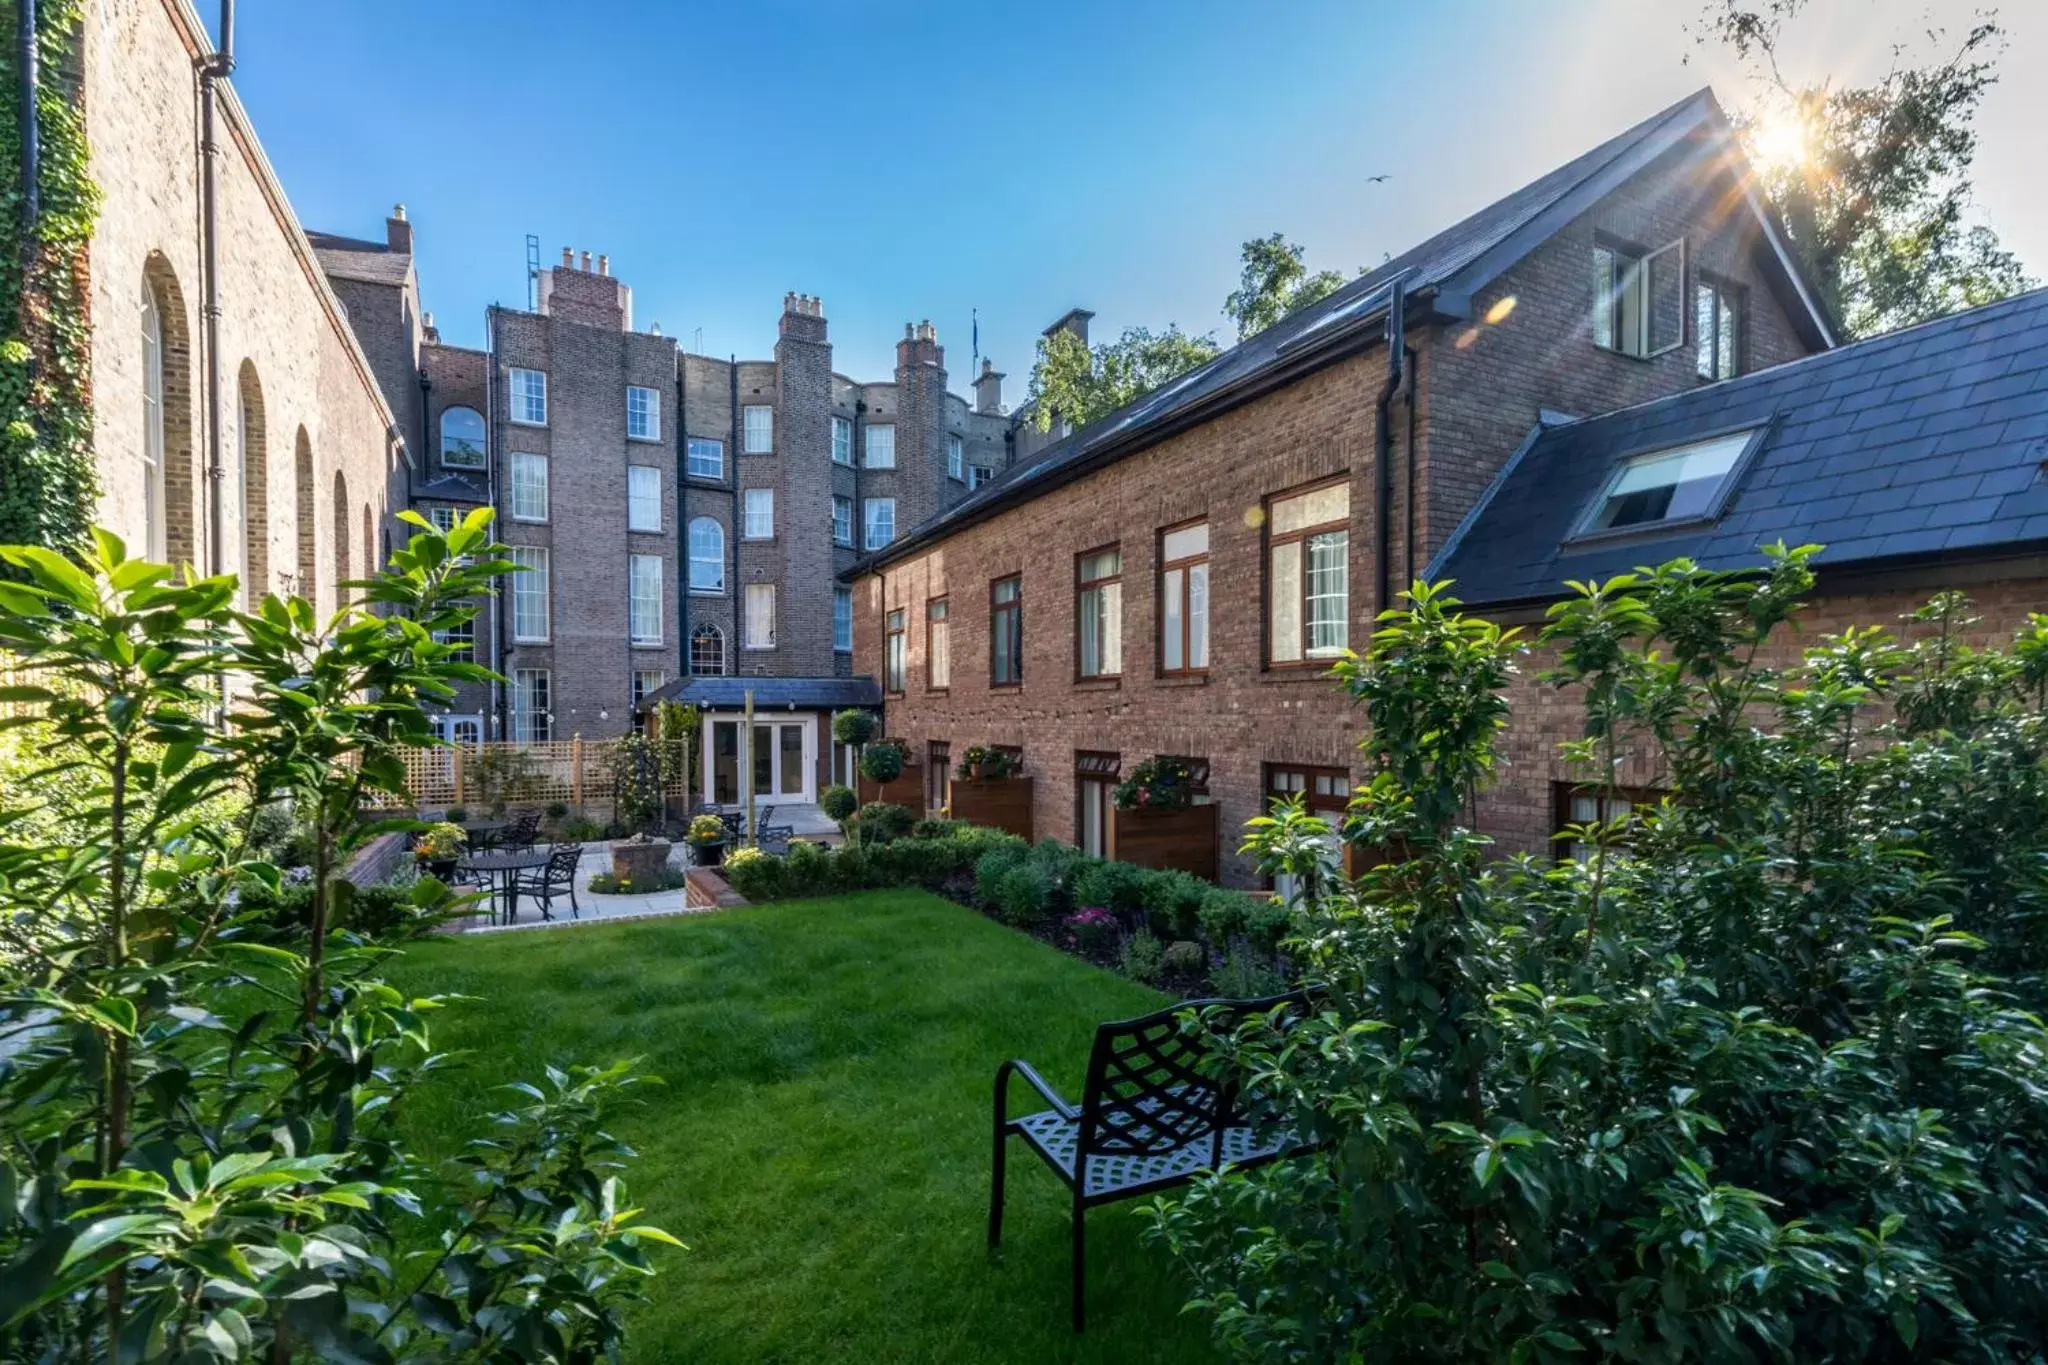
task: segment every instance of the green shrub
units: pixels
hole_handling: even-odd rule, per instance
[[[783,862],[783,894],[792,897],[810,897],[829,893],[833,888],[837,872],[833,854],[821,845],[807,842],[793,843]]]
[[[856,749],[869,743],[875,735],[879,723],[872,712],[856,709],[845,709],[834,714],[832,721],[833,738],[841,745]]]
[[[855,814],[859,804],[857,794],[845,785],[835,784],[826,788],[820,798],[820,808],[827,817],[842,825]]]
[[[978,858],[975,864],[975,893],[977,901],[985,908],[993,910],[999,907],[999,886],[1004,876],[1011,870],[1020,865],[1029,857],[1031,847],[1020,840],[1015,840],[1008,844],[991,847]]]
[[[544,813],[550,822],[558,822],[567,817],[569,810],[567,803],[557,800],[545,804]]]
[[[1168,941],[1189,938],[1199,932],[1199,914],[1203,901],[1216,889],[1210,884],[1186,872],[1150,870],[1145,872],[1142,899],[1147,925],[1155,935]]]
[[[451,823],[464,824],[469,820],[470,816],[468,809],[462,805],[448,807],[444,814],[443,819]]]
[[[1220,952],[1227,949],[1241,938],[1260,954],[1273,954],[1292,926],[1291,913],[1286,905],[1273,896],[1213,888],[1203,899],[1198,912],[1198,920],[1202,935]]]
[[[602,837],[603,829],[594,821],[584,816],[576,816],[563,821],[556,831],[559,842],[580,843],[594,841]]]
[[[1020,929],[1030,929],[1046,922],[1055,914],[1053,885],[1047,873],[1037,862],[1027,859],[1009,868],[996,883],[994,905],[1005,922]]]
[[[1083,870],[1095,861],[1072,846],[1053,839],[1046,839],[1033,846],[1030,853],[1030,860],[1041,872],[1046,880],[1050,900],[1054,909],[1064,912],[1079,908],[1074,898],[1075,884]]]
[[[862,754],[859,765],[861,774],[869,780],[878,784],[885,784],[895,781],[902,775],[906,762],[906,754],[902,746],[894,743],[885,742],[872,745]]]
[[[1142,914],[1144,890],[1150,875],[1146,870],[1125,862],[1109,860],[1092,860],[1077,873],[1072,894],[1078,906],[1103,906],[1127,925],[1136,922]]]
[[[1176,940],[1169,944],[1165,951],[1163,961],[1167,970],[1181,974],[1200,972],[1207,964],[1207,958],[1200,944],[1191,940]]]
[[[915,819],[912,810],[898,803],[872,802],[860,808],[857,818],[860,836],[863,842],[888,843],[908,836]]]
[[[1155,984],[1163,974],[1165,950],[1159,939],[1146,929],[1140,929],[1125,941],[1120,957],[1119,968],[1124,975],[1135,981],[1148,985]]]
[[[929,839],[950,838],[958,832],[971,827],[964,823],[942,818],[926,817],[918,820],[911,830],[911,837],[919,839]]]
[[[1213,969],[1211,977],[1211,992],[1220,997],[1246,999],[1275,995],[1287,989],[1287,980],[1273,962],[1250,947],[1247,943],[1240,941],[1231,946],[1222,964]]]
[[[866,889],[879,883],[881,871],[867,848],[860,845],[845,845],[833,853],[833,871],[832,884],[835,890],[852,891]]]
[[[756,848],[740,848],[727,855],[719,871],[736,892],[750,901],[761,902],[775,899],[782,895],[784,876],[784,859]]]

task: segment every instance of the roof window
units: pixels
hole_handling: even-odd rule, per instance
[[[1732,486],[1735,473],[1762,430],[1753,427],[1688,444],[1639,454],[1623,461],[1577,531],[1582,535],[1709,519],[1718,515]]]

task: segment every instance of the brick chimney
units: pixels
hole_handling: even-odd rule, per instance
[[[609,256],[594,257],[587,249],[581,252],[580,265],[574,249],[564,246],[562,264],[541,271],[540,312],[570,321],[613,330],[630,330],[632,326],[632,297],[630,287],[610,274]]]
[[[394,205],[391,214],[386,221],[388,250],[409,255],[413,253],[413,228],[408,219],[405,204],[399,203]]]
[[[904,339],[899,341],[897,349],[897,367],[900,384],[903,372],[919,367],[933,367],[944,370],[943,348],[937,343],[936,330],[928,319],[914,324],[906,323]]]
[[[785,294],[784,307],[779,321],[778,336],[795,341],[822,343],[827,341],[827,322],[824,314],[822,299],[815,296],[793,292]]]
[[[1002,382],[1006,375],[995,370],[992,360],[983,359],[980,373],[975,380],[975,409],[978,413],[995,415],[1002,413]]]
[[[1060,331],[1070,332],[1077,337],[1085,347],[1089,342],[1089,323],[1094,315],[1091,311],[1079,308],[1074,308],[1065,313],[1044,331],[1043,335],[1050,337]]]

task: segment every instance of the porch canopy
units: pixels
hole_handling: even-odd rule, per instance
[[[880,687],[871,677],[825,678],[724,675],[716,676],[688,676],[671,681],[642,699],[642,712],[661,702],[673,700],[709,711],[742,709],[748,692],[752,692],[756,710],[830,711],[850,707],[876,708],[883,702]]]

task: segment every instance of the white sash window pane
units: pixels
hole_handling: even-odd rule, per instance
[[[832,418],[832,459],[834,463],[849,466],[853,464],[853,447],[852,422],[847,418],[836,417]]]
[[[896,466],[894,437],[896,428],[891,424],[869,425],[865,430],[865,467],[873,469],[892,469]]]
[[[544,426],[547,422],[547,375],[542,371],[513,368],[510,373],[509,398],[509,419],[523,425]]]
[[[744,495],[744,537],[748,539],[771,539],[774,534],[774,495],[772,489],[747,489]]]
[[[724,532],[719,523],[707,516],[691,520],[688,539],[689,569],[689,585],[691,590],[701,592],[722,592],[724,584]]]
[[[894,539],[894,498],[875,498],[865,501],[865,547],[870,550],[883,548]]]
[[[1348,532],[1333,532],[1310,537],[1308,541],[1308,572],[1307,597],[1308,631],[1307,654],[1313,658],[1334,656],[1348,646]]]
[[[516,642],[545,642],[549,637],[549,550],[539,547],[512,547],[507,556],[525,571],[512,573],[513,632]]]
[[[659,644],[662,637],[662,561],[660,556],[635,554],[630,559],[630,634],[634,644]]]
[[[958,480],[964,479],[964,448],[962,438],[957,436],[947,436],[947,465],[949,477]]]
[[[1270,581],[1271,600],[1269,609],[1270,658],[1276,662],[1291,662],[1300,660],[1302,645],[1301,609],[1301,542],[1293,541],[1272,547]]]
[[[536,454],[516,452],[511,455],[512,513],[515,520],[539,522],[547,520],[549,512],[548,458]]]
[[[773,451],[774,408],[768,406],[749,406],[743,409],[743,449],[745,453],[768,453]]]
[[[660,436],[660,395],[657,389],[639,386],[629,386],[627,392],[627,426],[629,439],[658,440]]]
[[[629,530],[659,532],[662,527],[661,488],[661,472],[657,467],[635,465],[629,467]]]
[[[853,647],[853,635],[854,625],[852,591],[848,586],[835,587],[833,605],[834,649],[840,652],[850,652]]]
[[[771,584],[747,584],[745,591],[745,630],[744,647],[750,649],[772,649],[775,645],[775,587]]]
[[[723,455],[723,443],[719,440],[692,437],[687,442],[687,473],[694,477],[722,480],[724,476]]]

